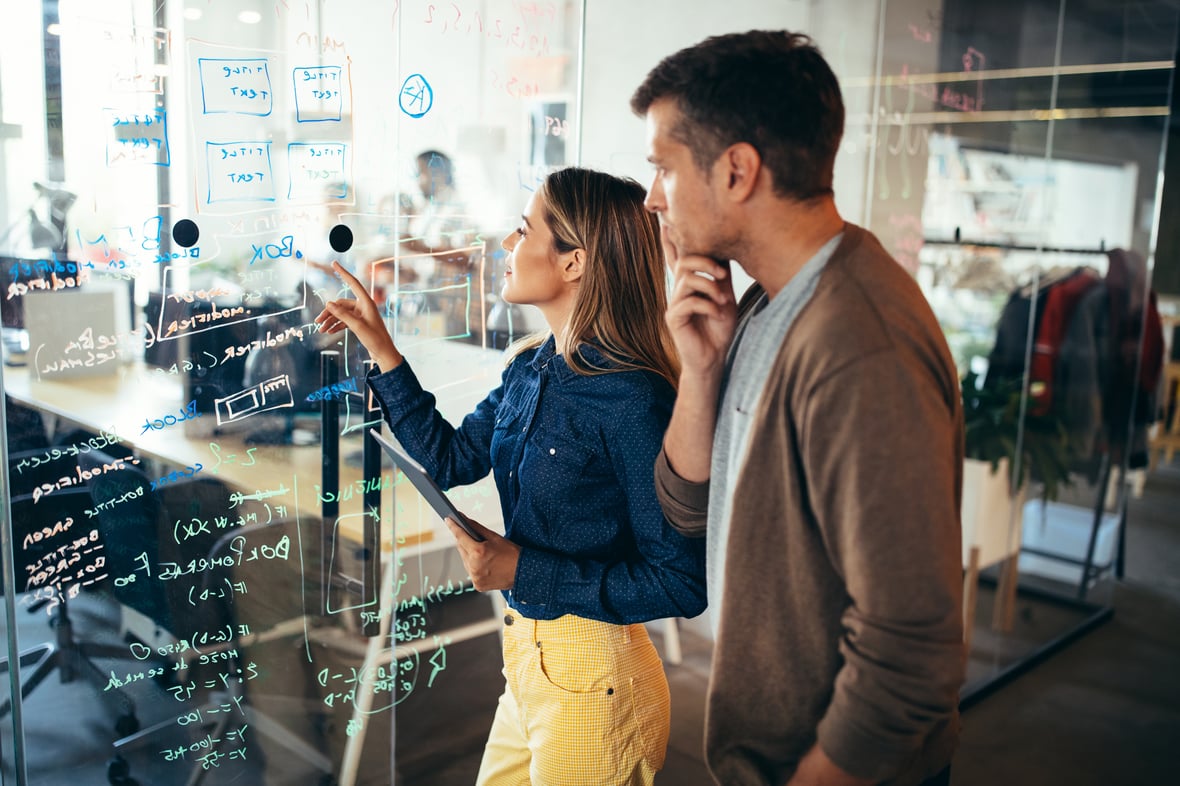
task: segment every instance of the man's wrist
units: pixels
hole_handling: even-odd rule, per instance
[[[701,400],[715,404],[723,375],[723,369],[717,368],[695,369],[682,366],[678,384],[678,396],[688,394]]]

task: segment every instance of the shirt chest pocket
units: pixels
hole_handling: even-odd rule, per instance
[[[501,485],[516,480],[519,447],[523,444],[527,429],[527,422],[518,410],[508,405],[502,405],[497,412],[490,449],[493,470],[497,483]]]
[[[596,454],[592,444],[555,430],[538,429],[526,447],[521,468],[522,493],[530,495],[537,508],[554,524],[572,516],[573,508],[593,493],[596,485]]]

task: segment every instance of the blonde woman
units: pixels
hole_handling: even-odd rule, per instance
[[[448,521],[476,590],[502,590],[507,605],[503,640],[505,684],[481,765],[478,784],[647,784],[663,764],[669,732],[669,694],[662,664],[641,623],[671,616],[693,617],[705,609],[703,541],[676,534],[662,514],[654,492],[653,467],[671,411],[678,365],[664,321],[665,278],[657,220],[642,207],[646,191],[636,182],[585,169],[567,168],[549,175],[527,204],[520,226],[502,241],[508,255],[502,297],[508,303],[536,305],[551,330],[511,347],[501,383],[456,429],[442,418],[384,327],[378,308],[355,277],[337,267],[356,299],[330,301],[317,321],[325,332],[352,329],[378,366],[368,381],[397,440],[446,488],[474,482],[493,472],[506,524],[504,537],[475,523],[487,540],[478,543]]]

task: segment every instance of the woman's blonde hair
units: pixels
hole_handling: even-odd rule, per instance
[[[571,166],[551,173],[536,190],[557,253],[567,253],[579,248],[585,250],[585,262],[560,350],[568,366],[577,373],[591,375],[632,368],[653,371],[676,386],[680,364],[664,319],[667,300],[665,268],[657,218],[643,207],[646,191],[636,180]],[[546,341],[548,332],[523,338],[508,348],[508,360]],[[594,366],[578,350],[579,346],[590,342],[607,358],[608,367]]]

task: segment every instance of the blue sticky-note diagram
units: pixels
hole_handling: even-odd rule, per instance
[[[342,68],[338,66],[310,66],[294,68],[292,76],[293,80],[297,122],[325,122],[340,121],[342,116],[344,85]]]
[[[347,196],[347,184],[346,167],[347,145],[343,143],[299,143],[289,143],[287,149],[289,181],[288,197],[292,199],[307,199],[318,200],[326,197],[341,199]]]
[[[150,164],[160,166],[170,166],[170,158],[166,110],[159,109],[146,113],[130,113],[107,109],[105,113],[111,133],[108,137],[106,151],[106,162],[108,166],[128,164]]]
[[[273,106],[273,92],[266,58],[233,59],[229,58],[198,58],[198,69],[200,78],[203,112],[207,114],[226,113],[261,116],[270,116]]]
[[[234,201],[275,201],[275,190],[270,150],[272,142],[264,140],[217,143],[206,142],[206,156],[208,183],[207,203]]]
[[[430,111],[433,105],[434,96],[433,89],[425,78],[420,73],[415,73],[405,79],[400,89],[398,98],[399,106],[404,113],[413,118],[420,118]]]

